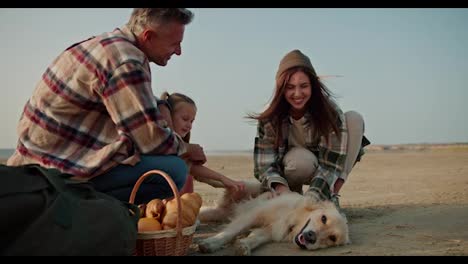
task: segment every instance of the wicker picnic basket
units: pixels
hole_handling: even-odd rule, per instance
[[[191,226],[183,228],[181,226],[181,217],[178,216],[175,229],[144,232],[138,232],[135,253],[136,256],[181,256],[186,255],[191,244],[197,225],[195,224]],[[151,170],[142,175],[135,184],[130,196],[129,202],[133,204],[135,199],[136,193],[144,179],[153,174],[157,174],[163,177],[169,184],[176,200],[177,208],[177,216],[181,215],[181,206],[180,196],[176,186],[172,179],[165,172],[158,170]]]

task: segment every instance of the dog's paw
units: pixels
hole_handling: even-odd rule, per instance
[[[251,250],[249,246],[244,242],[241,240],[237,241],[236,242],[234,245],[235,251],[235,255],[240,256],[250,256],[251,254]]]
[[[212,239],[208,238],[209,239],[205,239],[198,242],[198,248],[201,253],[211,253],[217,251],[222,246],[219,246],[217,242]]]

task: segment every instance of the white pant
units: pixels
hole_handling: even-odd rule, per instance
[[[312,152],[305,148],[299,147],[294,147],[286,153],[283,161],[285,177],[291,190],[297,192],[302,193],[302,185],[309,185],[318,166],[318,161],[316,156]],[[345,112],[345,116],[348,130],[348,141],[347,156],[344,167],[344,170],[340,178],[346,180],[354,165],[360,150],[362,138],[364,133],[364,121],[362,116],[357,112],[353,111]]]

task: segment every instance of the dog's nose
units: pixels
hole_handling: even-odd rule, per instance
[[[304,234],[304,239],[309,243],[314,244],[316,241],[316,233],[314,231],[310,230],[306,232],[304,232],[303,236]]]

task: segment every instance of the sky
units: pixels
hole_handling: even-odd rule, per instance
[[[203,9],[191,8],[195,15],[193,22],[186,27],[181,56],[173,56],[165,68],[151,63],[154,94],[159,95],[164,91],[185,93],[195,100],[198,110],[190,141],[202,145],[206,151],[252,150],[256,131],[256,124],[244,117],[249,113],[258,113],[268,104],[273,94],[275,74],[280,60],[289,50],[298,49],[309,56],[318,74],[343,76],[325,79],[325,84],[337,96],[336,100],[343,111],[357,110],[364,117],[366,134],[373,144],[444,143],[468,142],[468,111],[466,105],[468,98],[468,9],[399,8],[395,9],[351,8],[311,9],[287,8]],[[24,9],[2,8],[0,12],[0,32],[2,39],[0,46],[0,115],[1,125],[0,148],[15,148],[17,139],[16,127],[23,108],[47,66],[65,49],[74,43],[122,26],[127,22],[132,10],[125,8],[80,8]]]

